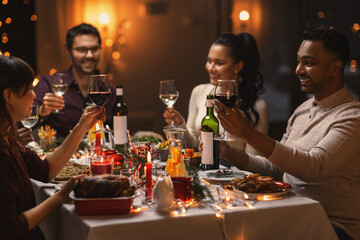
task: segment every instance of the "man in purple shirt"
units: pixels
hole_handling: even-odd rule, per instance
[[[67,70],[60,72],[68,74],[68,81],[69,85],[68,89],[63,96],[59,96],[53,93],[51,86],[52,76],[48,75],[42,76],[39,82],[34,89],[36,96],[34,104],[39,106],[40,125],[49,125],[57,131],[57,137],[64,137],[68,135],[70,130],[74,128],[88,103],[92,103],[88,96],[88,88],[89,76],[95,74],[100,74],[96,68],[100,60],[101,44],[101,39],[100,34],[96,28],[89,24],[83,23],[72,28],[67,32],[65,45],[70,57],[72,61],[72,66]],[[115,89],[111,88],[112,95],[105,106],[106,110],[106,120],[104,124],[112,125],[112,115],[111,110],[116,101]],[[62,113],[53,113],[54,110],[61,110]]]

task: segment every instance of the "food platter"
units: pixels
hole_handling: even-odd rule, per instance
[[[57,183],[66,181],[73,176],[79,175],[82,174],[89,174],[90,172],[90,167],[86,165],[82,164],[74,163],[76,162],[69,161],[56,177],[54,178],[53,182],[57,182]]]
[[[260,200],[264,201],[273,200],[277,200],[282,198],[292,190],[292,186],[289,184],[277,181],[275,181],[276,185],[279,187],[276,192],[270,193],[246,193],[248,196],[250,200]]]
[[[199,176],[200,178],[214,181],[225,182],[229,181],[235,178],[242,178],[246,176],[251,175],[252,173],[247,171],[241,170],[236,170],[218,169],[220,170],[215,170],[199,171]]]

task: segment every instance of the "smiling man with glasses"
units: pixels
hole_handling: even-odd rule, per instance
[[[53,93],[51,86],[52,76],[48,75],[42,76],[38,84],[34,89],[37,96],[33,104],[40,105],[39,112],[40,117],[39,125],[49,125],[57,131],[57,137],[64,137],[68,135],[70,130],[74,128],[87,104],[89,100],[88,96],[88,86],[89,76],[100,73],[96,68],[99,62],[101,53],[101,38],[99,32],[93,25],[83,23],[68,30],[66,37],[65,47],[72,61],[72,66],[67,70],[61,72],[67,74],[68,78],[68,89],[63,96],[59,96]],[[115,90],[111,89],[112,93],[111,98],[105,106],[106,110],[106,120],[105,124],[111,125],[112,120],[111,109],[116,100]],[[52,113],[57,109],[61,110],[61,114]]]

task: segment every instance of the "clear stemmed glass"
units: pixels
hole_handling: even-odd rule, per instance
[[[63,96],[67,90],[68,88],[68,75],[64,73],[55,73],[53,76],[51,84],[52,89],[55,94],[59,96]],[[57,109],[57,110],[52,111],[57,114],[64,113]]]
[[[235,80],[218,80],[215,90],[215,99],[219,100],[221,102],[228,107],[231,108],[235,107],[238,101],[238,92]],[[226,135],[225,129],[223,133],[220,137],[216,137],[213,139],[220,141],[233,141],[235,140]]]
[[[175,86],[175,79],[170,79],[172,80],[166,80],[160,81],[160,84],[159,97],[168,108],[172,108],[179,96],[179,92],[177,90]],[[172,120],[168,128],[173,128],[175,127],[174,122]]]
[[[111,95],[110,85],[107,74],[102,74],[98,75],[91,75],[89,78],[89,88],[88,95],[94,104],[100,107],[105,105],[109,99]],[[95,133],[102,132],[106,132],[109,131],[105,129],[102,122],[101,122],[101,128],[97,131]]]
[[[31,108],[30,116],[28,118],[21,120],[22,125],[25,127],[30,129],[31,128],[35,126],[38,121],[39,117],[38,116],[39,106],[35,105],[34,104]],[[32,142],[28,143],[28,146],[38,147],[38,144],[34,141],[30,141]]]

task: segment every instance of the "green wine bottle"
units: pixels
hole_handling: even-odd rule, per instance
[[[114,137],[114,141],[115,149],[121,153],[125,152],[127,145],[128,141],[127,132],[127,120],[128,110],[126,105],[124,101],[123,100],[123,87],[121,86],[117,86],[116,89],[116,99],[117,97],[116,104],[113,106],[112,111],[113,119]]]
[[[219,151],[218,153],[219,146],[219,142],[214,140],[214,136],[219,135],[219,123],[218,119],[214,115],[213,103],[214,95],[207,95],[206,105],[207,109],[207,113],[205,117],[201,120],[201,131],[202,153],[201,160],[202,166],[202,170],[219,169]]]

